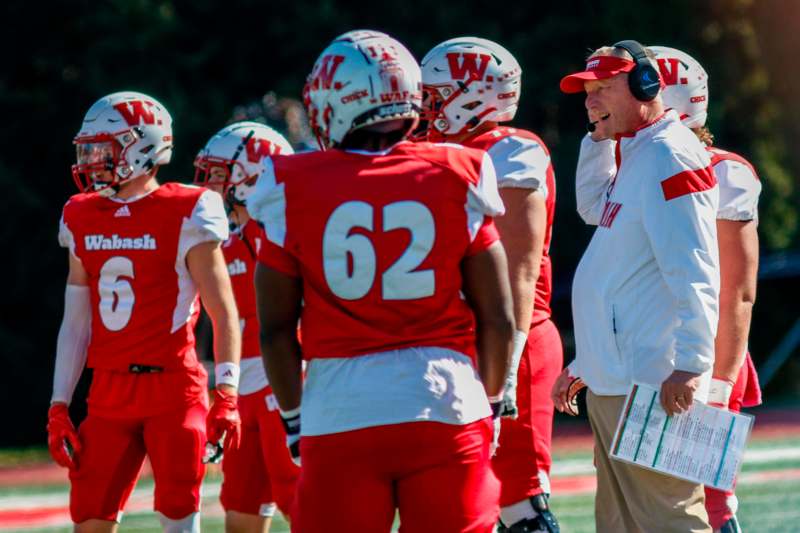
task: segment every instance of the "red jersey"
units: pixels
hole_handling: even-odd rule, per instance
[[[254,275],[257,255],[265,237],[263,230],[256,221],[251,219],[243,226],[232,232],[228,240],[223,243],[222,248],[230,277],[242,328],[242,359],[260,358],[259,326],[257,317],[254,284]]]
[[[250,213],[264,224],[267,238],[258,259],[269,267],[303,279],[302,344],[305,359],[346,357],[416,346],[434,346],[455,350],[474,358],[474,316],[460,293],[462,282],[460,267],[463,257],[483,251],[499,237],[490,217],[503,212],[490,160],[483,152],[453,145],[401,142],[384,153],[333,150],[274,157],[247,202]]]
[[[90,411],[110,416],[121,416],[148,413],[164,408],[164,397],[183,398],[204,390],[205,373],[196,358],[194,328],[199,311],[197,290],[186,265],[186,254],[194,245],[208,241],[221,241],[227,238],[227,220],[220,195],[198,187],[168,183],[148,194],[125,202],[91,193],[74,195],[64,206],[58,239],[81,263],[88,275],[92,313],[92,327],[87,353],[87,366],[96,370],[89,399]],[[140,388],[144,381],[131,379],[142,366],[155,367],[160,378],[147,381],[146,390]],[[163,391],[154,397],[152,383],[185,385],[186,391]]]
[[[539,276],[536,285],[533,316],[531,326],[551,317],[550,305],[552,292],[552,268],[549,253],[555,209],[556,189],[553,169],[549,152],[542,140],[532,132],[508,127],[498,127],[463,142],[467,146],[485,150],[490,157],[495,168],[499,188],[525,188],[539,191],[544,195],[546,210],[546,228]]]

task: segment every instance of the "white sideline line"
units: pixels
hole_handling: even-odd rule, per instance
[[[44,507],[68,506],[69,502],[69,491],[66,487],[65,490],[43,494],[32,494],[0,496],[0,510],[14,510],[37,509]],[[130,497],[126,506],[129,512],[135,512],[143,507],[148,509],[152,507],[153,493],[153,487],[150,483],[148,486],[135,488]],[[209,498],[218,497],[221,489],[221,481],[203,482],[201,493],[201,498]]]
[[[748,464],[762,464],[779,461],[800,459],[800,447],[783,447],[785,448],[745,450],[744,462]],[[551,473],[552,477],[564,477],[580,475],[590,475],[595,473],[595,469],[592,463],[592,459],[590,458],[555,461],[553,463]]]

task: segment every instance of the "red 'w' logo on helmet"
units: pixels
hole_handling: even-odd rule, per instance
[[[333,78],[339,66],[344,60],[344,56],[338,55],[327,55],[322,58],[320,66],[315,74],[311,84],[312,88],[316,90],[322,89],[329,90],[332,85]],[[338,89],[342,86],[338,82],[334,88]]]
[[[482,80],[489,63],[491,56],[487,54],[467,53],[448,53],[446,55],[453,80],[475,79]],[[459,64],[459,55],[462,59]],[[477,61],[480,57],[480,66]]]
[[[141,101],[130,101],[118,103],[113,106],[123,117],[129,126],[137,126],[142,124],[151,125],[156,123],[155,115],[150,108],[152,104]]]
[[[661,77],[666,86],[677,85],[680,80],[680,84],[687,84],[688,80],[685,78],[678,79],[679,65],[680,61],[676,58],[658,58],[657,61]]]
[[[276,155],[280,153],[280,146],[274,145],[268,140],[251,137],[246,144],[246,153],[248,161],[252,163],[257,163],[264,157],[271,155]]]

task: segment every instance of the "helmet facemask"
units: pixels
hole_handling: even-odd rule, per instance
[[[250,187],[256,183],[257,175],[248,176],[241,162],[233,160],[201,153],[194,162],[195,170],[194,184],[208,188],[218,193],[231,205],[246,205],[246,200]]]
[[[486,116],[495,111],[495,107],[488,107],[475,113],[475,110],[486,103],[474,95],[479,79],[472,78],[465,81],[457,81],[457,88],[448,84],[442,85],[423,85],[423,110],[421,116],[427,123],[427,139],[438,141],[444,139],[444,136],[460,135],[468,132],[478,127]],[[464,121],[462,114],[472,115]],[[454,130],[452,129],[460,124],[460,128]]]
[[[220,194],[230,209],[237,205],[245,207],[247,198],[254,188],[259,175],[263,172],[265,159],[276,155],[293,153],[291,145],[281,135],[264,124],[246,121],[231,124],[214,135],[199,153],[194,162],[195,169],[194,184],[208,188]]]
[[[74,182],[81,192],[97,192],[105,196],[111,196],[117,192],[122,185],[131,179],[132,169],[125,161],[124,154],[127,148],[120,143],[120,138],[128,140],[128,146],[133,142],[130,138],[132,134],[126,132],[118,135],[106,134],[101,134],[88,137],[80,137],[73,140],[76,147],[76,162],[72,167],[72,174]]]

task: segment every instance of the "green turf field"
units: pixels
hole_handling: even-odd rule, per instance
[[[800,531],[800,511],[800,438],[753,441],[748,448],[755,460],[744,465],[737,493],[740,501],[739,519],[745,532],[771,533]],[[594,532],[593,494],[562,495],[554,494],[551,503],[565,533]],[[212,476],[207,485],[204,501],[207,511],[202,521],[204,532],[223,531],[223,522],[217,502],[219,476]],[[67,487],[62,485],[7,487],[0,489],[0,505],[10,497],[63,497],[65,502]],[[586,452],[561,454],[556,451],[554,458],[554,476],[559,476],[558,471],[591,472],[591,455]],[[161,531],[156,517],[149,511],[126,513],[120,528],[122,532],[150,532],[157,533]],[[70,532],[71,527],[51,527],[40,529],[21,529],[5,531],[46,532]],[[276,533],[289,531],[288,524],[277,516],[271,530]],[[152,490],[152,480],[142,480],[138,487],[147,493]],[[780,473],[784,479],[770,479],[765,473]]]

